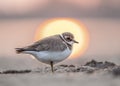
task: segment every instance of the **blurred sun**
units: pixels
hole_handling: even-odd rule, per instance
[[[75,58],[81,56],[85,51],[88,45],[88,32],[85,27],[81,22],[74,19],[62,18],[55,18],[57,19],[53,19],[47,20],[40,25],[36,32],[35,37],[35,41],[39,40],[43,38],[51,35],[60,34],[64,32],[70,32],[74,34],[75,38],[75,40],[76,40],[80,43],[78,44],[74,44],[73,51],[69,58]]]

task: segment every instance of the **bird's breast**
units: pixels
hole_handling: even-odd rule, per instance
[[[35,56],[35,58],[42,62],[49,64],[50,61],[53,61],[55,63],[59,62],[65,59],[71,54],[71,50],[67,49],[63,50],[65,51],[55,51],[57,52],[53,51],[55,52],[51,51],[53,52],[47,51],[42,51],[38,52],[34,51],[29,52],[29,54],[33,54],[31,55]]]

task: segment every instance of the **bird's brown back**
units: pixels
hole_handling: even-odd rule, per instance
[[[27,51],[64,51],[65,50],[67,46],[63,43],[63,41],[60,37],[59,35],[53,35],[55,36],[51,36],[43,39],[36,42],[32,45],[22,48],[23,49]]]

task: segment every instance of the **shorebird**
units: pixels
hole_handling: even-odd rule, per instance
[[[73,48],[72,48],[74,43],[78,43],[78,42],[74,40],[74,35],[72,33],[68,32],[64,32],[64,33],[51,36],[44,38],[43,39],[38,41],[31,45],[21,48],[16,48],[16,52],[19,54],[21,53],[33,55],[35,58],[41,62],[51,65],[51,69],[53,73],[54,71],[53,66],[54,64],[62,61],[66,59],[71,53]]]

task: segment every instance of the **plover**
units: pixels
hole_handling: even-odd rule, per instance
[[[16,48],[16,53],[20,54],[21,53],[29,54],[34,56],[35,58],[41,62],[51,65],[51,69],[53,73],[54,71],[53,66],[54,64],[62,61],[66,59],[71,54],[73,45],[74,43],[78,43],[78,42],[74,40],[74,35],[72,33],[68,32],[64,32],[64,33],[51,36],[44,38],[43,39],[38,41],[31,45],[21,48]]]

